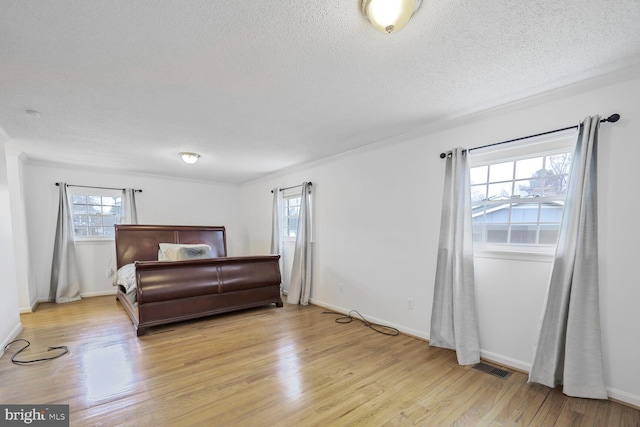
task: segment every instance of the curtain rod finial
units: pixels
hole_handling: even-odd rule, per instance
[[[620,118],[621,117],[619,114],[615,113],[608,117],[606,121],[609,122],[613,123],[617,122]]]

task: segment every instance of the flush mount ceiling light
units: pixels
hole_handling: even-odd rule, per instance
[[[184,162],[188,164],[195,164],[198,160],[200,158],[200,154],[195,153],[191,152],[180,152],[179,154]]]
[[[410,19],[413,14],[420,6],[421,0],[362,0],[362,12],[369,20],[375,29],[383,33],[388,34],[395,33],[404,27]]]

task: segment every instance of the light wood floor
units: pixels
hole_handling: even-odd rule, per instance
[[[402,335],[391,337],[376,333],[357,322],[345,325],[334,323],[335,315],[322,314],[323,309],[312,306],[267,307],[152,329],[148,335],[137,338],[127,317],[113,297],[96,297],[62,305],[41,304],[35,313],[22,315],[24,330],[19,337],[31,341],[31,348],[19,356],[29,359],[44,354],[48,346],[67,345],[71,353],[55,360],[28,366],[13,365],[9,358],[21,345],[13,344],[0,360],[0,404],[70,404],[71,425],[86,426],[378,426],[392,425],[448,426],[640,426],[640,411],[612,402],[570,398],[559,391],[527,383],[525,374],[514,372],[504,380],[468,367],[457,366],[454,352],[430,347],[426,342]]]

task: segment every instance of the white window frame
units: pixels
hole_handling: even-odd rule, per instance
[[[289,226],[289,219],[294,218],[299,218],[299,214],[301,203],[301,198],[302,196],[300,188],[294,189],[288,189],[283,192],[282,205],[282,217],[281,237],[282,241],[296,241],[296,231],[292,237],[289,232],[291,229]],[[298,199],[298,215],[289,215],[289,209],[288,201]]]
[[[564,131],[525,139],[512,143],[472,150],[469,156],[469,167],[472,168],[495,164],[563,153],[573,152],[577,136],[577,129],[572,129]],[[539,258],[546,260],[551,259],[555,251],[556,244],[522,244],[474,242],[474,254],[481,257],[526,259]],[[495,203],[503,203],[505,204],[534,202],[529,198],[512,197]],[[549,198],[542,197],[533,199],[537,202],[552,201],[557,202],[558,198]]]
[[[96,196],[101,197],[113,197],[119,199],[122,197],[122,190],[117,190],[94,188],[74,187],[69,189],[70,205],[74,222],[74,237],[77,242],[104,241],[115,241],[115,235],[84,235],[76,234],[75,219],[77,215],[82,215],[82,213],[76,214],[74,203],[74,195]],[[115,222],[116,224],[120,222],[121,218],[121,211],[116,215]],[[120,200],[120,207],[122,207],[122,200]],[[110,226],[103,226],[104,229]],[[92,216],[100,216],[98,215],[92,214]]]

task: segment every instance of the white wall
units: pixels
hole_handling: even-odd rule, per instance
[[[456,146],[473,147],[568,126],[589,115],[620,113],[622,118],[619,123],[602,125],[600,135],[599,209],[601,309],[606,378],[610,396],[640,406],[640,365],[636,362],[640,349],[637,328],[640,323],[640,288],[634,267],[638,250],[632,250],[640,241],[640,229],[634,220],[640,207],[632,181],[640,154],[640,73],[635,69],[620,73],[480,115],[442,130],[407,137],[297,168],[285,173],[243,185],[241,189],[244,220],[243,242],[250,253],[266,253],[269,249],[271,205],[270,189],[312,181],[316,199],[315,213],[316,229],[314,284],[311,296],[316,303],[344,310],[355,309],[372,320],[395,326],[408,333],[427,338],[429,331],[442,193],[443,162],[438,158],[441,152]],[[482,257],[476,260],[482,356],[525,370],[530,368],[538,322],[541,314],[551,263],[541,257],[525,260]],[[414,299],[414,309],[409,309],[408,298]]]
[[[2,139],[2,131],[0,128],[0,245],[2,249],[0,259],[0,299],[0,356],[2,356],[5,346],[15,338],[22,329],[19,316],[18,305],[18,299],[13,237],[11,223],[10,200],[7,179],[7,167],[4,143]]]
[[[230,255],[239,255],[242,246],[239,207],[239,192],[237,186],[166,178],[154,176],[117,173],[108,170],[71,168],[64,166],[31,162],[27,161],[24,166],[24,188],[31,270],[37,299],[41,301],[48,299],[52,256],[58,205],[58,189],[56,182],[81,185],[143,189],[136,196],[139,223],[150,224],[212,225],[226,225],[228,251]],[[109,269],[115,269],[115,246],[112,242],[77,242],[77,254],[80,266],[81,292],[83,296],[101,295],[116,292],[105,272]],[[20,309],[27,309],[26,301],[20,300]]]

